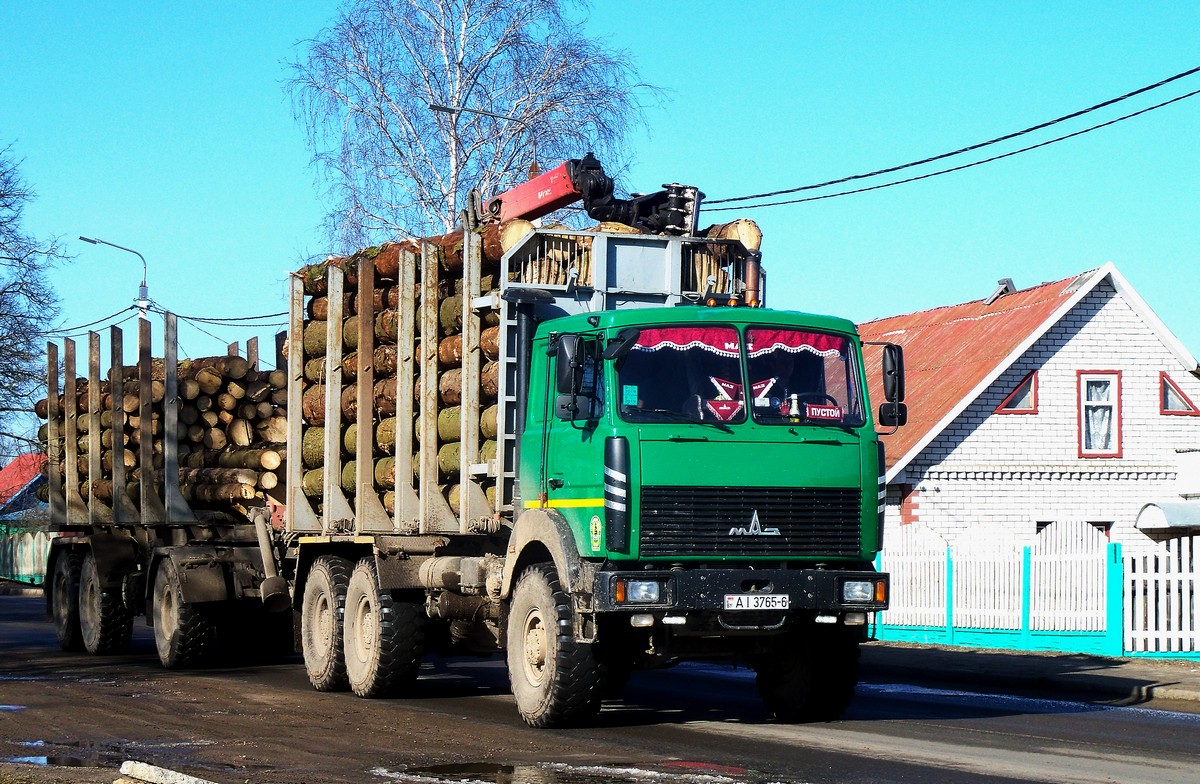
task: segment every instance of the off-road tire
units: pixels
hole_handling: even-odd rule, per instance
[[[89,551],[83,559],[80,578],[79,618],[83,646],[90,654],[99,655],[123,653],[129,650],[132,634],[133,614],[124,604],[120,584],[114,586],[110,580],[107,585],[101,576],[94,553]]]
[[[374,557],[360,559],[352,572],[347,589],[343,643],[347,677],[352,691],[360,697],[369,698],[400,696],[410,692],[416,680],[421,660],[425,652],[425,623],[427,619],[423,603],[415,596],[411,598],[380,589]]]
[[[790,723],[826,722],[836,720],[845,712],[853,697],[858,678],[859,643],[848,635],[823,635],[817,638],[779,646],[777,654],[759,662],[756,667],[756,683],[765,707],[779,722]]]
[[[82,558],[76,550],[68,548],[60,550],[54,566],[50,609],[60,647],[64,651],[79,651],[84,649],[79,614],[80,581]]]
[[[193,604],[184,601],[177,568],[171,558],[163,558],[158,567],[153,591],[152,610],[152,620],[156,645],[161,663],[167,670],[199,666],[208,662],[216,649],[216,627],[211,617]]]
[[[303,594],[300,628],[302,652],[308,677],[314,689],[322,692],[343,691],[349,688],[344,655],[343,640],[346,596],[352,565],[348,560],[337,556],[325,555],[315,559],[308,573]]]
[[[512,592],[507,629],[507,664],[511,688],[520,714],[527,724],[537,728],[558,727],[578,724],[595,715],[600,709],[604,688],[603,668],[596,658],[591,644],[576,642],[573,635],[573,611],[570,598],[562,589],[554,567],[549,564],[534,564],[523,571]]]

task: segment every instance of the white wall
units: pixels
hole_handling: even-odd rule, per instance
[[[1038,521],[1079,520],[1113,523],[1112,537],[1132,553],[1150,546],[1152,541],[1132,527],[1138,511],[1145,502],[1175,496],[1176,447],[1200,447],[1200,417],[1166,416],[1159,414],[1160,371],[1166,371],[1192,401],[1200,403],[1200,380],[1190,374],[1106,279],[1021,357],[914,460],[899,481],[917,485],[918,518],[953,545],[965,536],[1010,537],[1015,544],[1032,544]],[[1077,370],[1121,370],[1122,458],[1078,458]],[[1038,413],[1033,415],[997,415],[992,412],[1030,370],[1038,371]],[[889,526],[900,523],[899,508],[888,508]]]

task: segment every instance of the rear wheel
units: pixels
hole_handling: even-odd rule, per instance
[[[80,579],[79,619],[83,645],[90,654],[105,654],[122,653],[129,649],[132,635],[133,615],[125,606],[119,583],[114,587],[110,582],[106,585],[101,575],[94,553],[88,552],[82,563]]]
[[[538,564],[528,567],[522,574],[513,590],[507,630],[507,664],[512,691],[522,718],[532,727],[554,727],[577,723],[594,715],[599,711],[604,688],[603,669],[596,659],[591,644],[575,642],[573,631],[573,612],[569,597],[562,589],[553,565]]]
[[[351,689],[357,696],[371,698],[399,695],[411,688],[416,679],[421,659],[424,654],[424,637],[426,616],[423,604],[415,599],[406,600],[380,588],[374,557],[359,560],[351,575],[347,589],[343,640],[347,676]]]
[[[215,626],[211,619],[195,605],[184,601],[180,580],[176,566],[170,558],[164,558],[159,564],[153,592],[153,622],[155,641],[160,660],[165,668],[171,669],[195,666],[204,663],[214,651],[216,641]]]
[[[55,560],[52,586],[53,592],[51,604],[51,611],[56,633],[61,649],[65,651],[76,651],[83,650],[83,640],[79,614],[81,567],[82,559],[74,549],[62,549]]]
[[[302,600],[301,627],[301,648],[310,682],[317,691],[341,691],[348,687],[343,645],[344,621],[347,591],[352,564],[344,558],[326,555],[316,558],[308,573]]]
[[[829,634],[797,640],[778,646],[776,654],[757,663],[756,683],[765,706],[777,720],[788,723],[833,721],[842,715],[852,700],[858,677],[859,642],[847,634]]]

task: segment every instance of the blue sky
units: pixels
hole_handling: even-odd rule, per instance
[[[27,209],[27,230],[60,237],[76,259],[56,273],[65,326],[87,323],[130,305],[142,272],[136,257],[76,241],[80,233],[135,248],[148,259],[150,294],[162,306],[188,316],[228,318],[284,311],[286,274],[303,258],[327,250],[319,228],[322,211],[305,147],[282,84],[298,44],[331,20],[336,3],[8,3],[0,3],[0,144],[10,143],[39,199]],[[636,160],[623,185],[631,191],[650,191],[671,180],[697,185],[714,199],[802,185],[922,158],[1051,119],[1200,65],[1200,4],[1180,3],[631,3],[595,1],[583,29],[627,51],[647,81],[666,89],[664,100],[646,109],[647,127],[628,139]],[[1200,355],[1200,223],[1195,219],[1200,195],[1200,96],[1115,126],[1010,159],[896,188],[799,205],[706,215],[713,222],[745,213],[762,225],[772,307],[840,314],[859,321],[985,297],[1004,276],[1021,288],[1114,262],[1183,344]],[[1199,75],[1056,130],[1069,132],[1198,88]],[[220,341],[183,324],[180,345],[191,357],[219,352],[248,333],[206,326]]]

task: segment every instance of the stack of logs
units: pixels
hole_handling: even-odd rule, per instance
[[[114,416],[113,391],[108,380],[100,382],[100,412],[89,412],[89,381],[78,379],[75,400],[60,398],[57,444],[49,444],[49,425],[44,423],[39,434],[48,456],[58,464],[64,483],[67,472],[65,441],[65,413],[72,405],[77,413],[77,470],[81,497],[86,501],[91,495],[109,507],[114,502],[113,464],[120,459],[126,470],[126,494],[135,507],[140,506],[140,483],[143,471],[150,469],[156,490],[162,499],[164,438],[173,436],[178,444],[180,489],[185,500],[196,508],[208,508],[237,513],[239,508],[262,504],[268,493],[281,499],[287,427],[287,379],[284,370],[260,371],[240,356],[218,356],[178,362],[178,431],[174,434],[163,433],[164,363],[153,359],[149,392],[153,407],[150,424],[152,466],[139,464],[143,429],[139,414],[141,405],[137,366],[126,366]],[[95,428],[100,429],[101,476],[90,476],[90,433]],[[46,399],[36,403],[35,412],[45,420],[49,413]]]
[[[390,516],[395,514],[395,450],[408,449],[413,455],[413,485],[420,477],[420,362],[414,363],[413,389],[416,414],[412,444],[396,445],[397,352],[421,356],[420,313],[423,307],[419,280],[415,294],[416,318],[415,346],[398,346],[400,293],[397,284],[402,251],[421,252],[413,245],[387,244],[343,258],[333,258],[300,270],[307,301],[303,335],[304,356],[303,435],[301,452],[305,470],[302,483],[304,494],[320,504],[324,480],[325,419],[328,298],[327,267],[334,264],[344,271],[342,387],[339,391],[343,430],[336,436],[342,445],[343,465],[338,483],[352,501],[359,468],[368,460],[381,503]],[[462,232],[426,239],[439,256],[437,363],[439,393],[437,419],[438,486],[453,511],[458,512],[459,493],[462,375]],[[499,331],[497,312],[488,310],[484,314],[480,348],[484,363],[479,384],[482,413],[480,455],[471,457],[485,463],[496,456]],[[357,423],[358,320],[362,316],[372,318],[375,328],[373,404],[371,418],[375,432],[375,455],[356,455]],[[503,251],[496,228],[482,232],[483,270],[480,289],[484,295],[498,288],[499,261]],[[374,301],[361,308],[355,294],[359,264],[374,264]],[[489,479],[484,490],[494,505],[494,485]]]
[[[305,470],[302,482],[303,493],[320,505],[324,482],[326,375],[329,306],[327,269],[334,264],[344,272],[342,389],[338,390],[343,423],[339,434],[344,465],[337,481],[350,501],[355,497],[358,467],[369,459],[375,487],[385,510],[394,516],[395,449],[411,449],[414,487],[420,477],[420,366],[414,362],[414,403],[418,412],[411,444],[396,446],[397,355],[420,357],[421,285],[416,290],[417,330],[414,346],[398,346],[399,268],[404,251],[421,256],[416,244],[387,244],[302,268],[299,272],[307,299],[303,333],[304,376],[302,460]],[[437,363],[439,394],[437,416],[438,485],[454,513],[459,510],[461,447],[463,236],[461,231],[425,240],[439,255]],[[591,238],[586,233],[544,233],[512,261],[513,279],[539,285],[592,285]],[[497,446],[497,412],[499,329],[496,311],[484,311],[480,348],[484,362],[479,381],[481,407],[480,454],[465,461],[487,463],[495,457]],[[357,415],[358,325],[361,314],[373,320],[375,340],[372,421],[375,431],[375,455],[357,455]],[[481,293],[485,295],[499,288],[500,258],[533,230],[534,225],[521,219],[481,230]],[[725,245],[703,245],[688,259],[687,280],[703,281],[711,274],[728,284],[731,257]],[[748,250],[757,251],[762,237],[753,221],[741,220],[709,227],[700,234],[707,239],[740,240]],[[375,285],[371,304],[356,302],[357,271],[362,264],[373,264]],[[594,230],[617,233],[641,233],[625,225],[604,223]],[[495,508],[495,485],[490,479],[484,482],[484,491]]]

